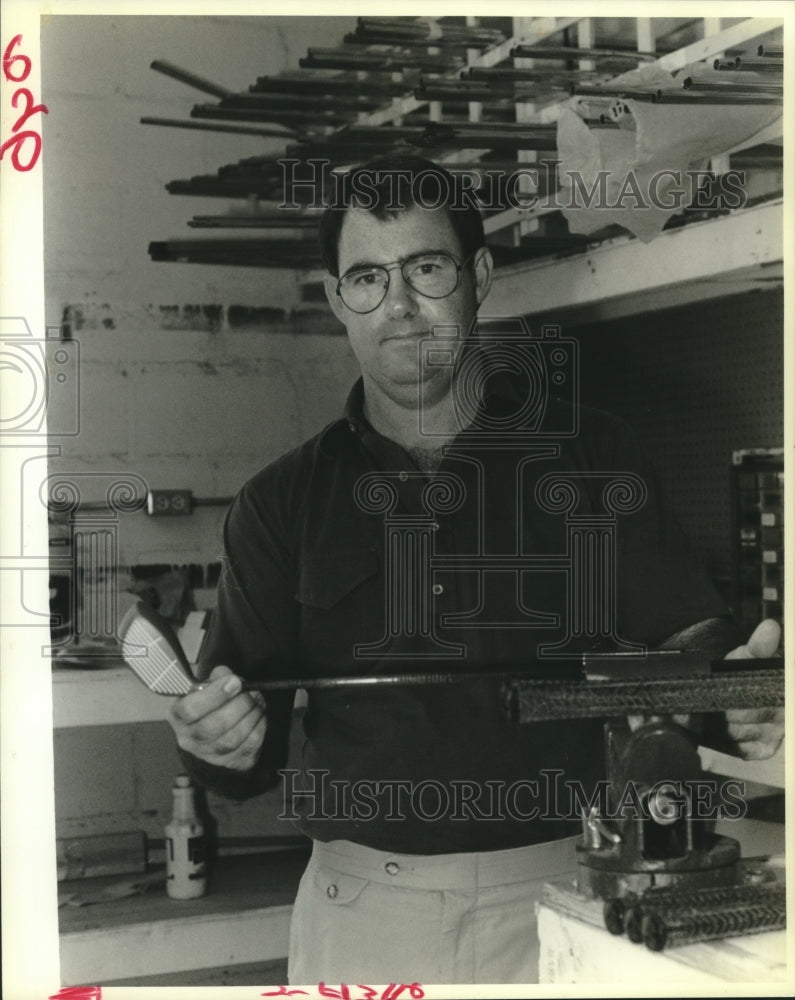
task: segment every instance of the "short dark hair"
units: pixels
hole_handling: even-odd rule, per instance
[[[444,209],[458,238],[465,260],[486,243],[482,219],[471,190],[461,190],[452,174],[442,166],[422,157],[405,153],[393,153],[376,157],[353,168],[346,177],[339,198],[324,211],[319,228],[320,251],[323,264],[332,275],[339,276],[338,242],[345,214],[350,207],[363,208],[383,220],[415,206],[427,209]]]

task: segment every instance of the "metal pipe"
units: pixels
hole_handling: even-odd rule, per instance
[[[401,81],[375,81],[367,79],[366,83],[355,77],[343,73],[333,76],[306,73],[301,76],[260,77],[248,90],[252,93],[272,93],[347,94],[361,90],[374,97],[390,98],[404,96],[408,87]]]
[[[330,48],[309,48],[306,57],[299,60],[299,67],[307,68],[354,69],[353,70],[394,72],[409,68],[419,69],[425,72],[448,72],[461,67],[464,63],[463,58],[447,57],[431,55],[398,55],[390,53],[381,54]]]
[[[150,64],[150,68],[180,81],[199,90],[221,98],[231,95],[232,91],[163,60],[155,60]]]
[[[557,149],[555,135],[547,132],[535,133],[528,130],[517,133],[504,132],[497,126],[492,126],[492,131],[469,135],[452,126],[445,131],[420,133],[416,138],[398,139],[392,141],[402,141],[418,150],[484,149],[505,152],[521,149],[536,150],[551,152]],[[321,141],[288,145],[286,152],[287,157],[310,158],[327,157],[336,165],[360,160],[366,156],[383,149],[390,144],[387,136],[379,141],[378,137],[353,138],[339,143],[336,136],[331,136],[327,142]]]
[[[760,94],[751,94],[747,92],[740,94],[696,92],[688,91],[675,92],[665,91],[659,96],[653,99],[658,103],[664,104],[745,106],[760,105],[780,105],[783,98],[772,95]]]
[[[542,59],[563,59],[567,60],[590,59],[614,61],[614,60],[641,61],[655,61],[662,53],[643,52],[631,50],[595,48],[537,46],[520,44],[513,47],[510,53],[511,57]]]
[[[483,111],[498,114],[512,110],[516,104],[537,101],[540,93],[567,93],[567,85],[562,82],[559,86],[549,85],[535,90],[497,91],[486,89],[467,89],[463,91],[433,87],[416,89],[414,93],[415,98],[420,101],[440,101],[447,104],[462,104],[477,103],[482,105]]]
[[[175,240],[150,242],[148,250],[151,260],[188,263],[221,264],[240,266],[277,268],[312,268],[319,265],[320,257],[316,241],[288,241],[278,238],[271,241],[261,240]]]
[[[659,89],[644,91],[631,88],[615,88],[600,86],[587,86],[574,85],[569,88],[572,96],[601,97],[612,100],[617,99],[631,99],[647,101],[654,101],[659,99],[663,92]]]
[[[713,68],[716,70],[736,70],[742,61],[739,55],[734,57],[733,61],[724,65],[719,57],[713,61]]]
[[[779,73],[783,73],[784,63],[783,59],[771,58],[763,58],[755,60],[748,60],[738,57],[737,62],[737,70],[744,71]]]
[[[246,215],[237,214],[223,215],[196,215],[187,224],[192,228],[232,228],[255,229],[304,229],[308,228],[316,229],[318,225],[318,216],[300,215],[295,212],[288,212],[283,210],[277,215],[271,215],[259,212]]]
[[[220,105],[207,104],[195,105],[191,110],[191,116],[196,118],[235,121],[285,122],[289,125],[296,123],[318,128],[325,126],[334,127],[346,124],[351,117],[340,112],[321,110],[316,112],[274,108],[262,108],[226,107]]]
[[[747,60],[737,56],[731,63],[724,63],[719,59],[715,59],[712,67],[716,70],[738,72],[748,72],[779,73],[783,72],[783,60],[773,59],[755,59]]]
[[[464,78],[469,79],[486,80],[492,86],[502,85],[507,86],[514,82],[538,82],[547,80],[551,78],[572,82],[576,82],[581,80],[604,79],[607,74],[589,70],[568,70],[552,66],[541,66],[529,68],[519,67],[514,68],[502,67],[481,67],[473,66],[463,71]]]
[[[347,110],[352,114],[358,111],[370,111],[380,106],[384,101],[370,95],[366,92],[358,93],[349,85],[345,93],[329,94],[283,92],[282,93],[248,92],[232,94],[219,102],[219,107],[227,107],[253,109],[269,109],[312,108],[335,111]]]
[[[470,48],[486,47],[503,43],[507,36],[499,30],[475,26],[444,24],[437,23],[432,26],[426,22],[390,22],[386,19],[359,17],[355,35],[347,35],[346,39],[373,44],[419,44],[432,45],[455,44]],[[387,41],[375,41],[376,37]]]
[[[702,104],[739,105],[770,104],[780,103],[778,96],[759,93],[752,94],[746,91],[735,93],[722,90],[709,93],[670,90],[642,91],[627,89],[612,89],[600,87],[585,87],[571,87],[572,96],[591,96],[652,102],[664,104]]]
[[[139,119],[141,124],[230,133],[258,135],[263,137],[282,138],[291,139],[301,135],[294,130],[286,129],[282,130],[259,128],[253,126],[212,124],[208,122],[202,122],[187,120],[161,118],[144,116]]]
[[[368,46],[373,45],[398,47],[402,49],[425,49],[436,48],[440,49],[446,54],[459,54],[464,58],[468,49],[476,49],[482,51],[505,41],[505,35],[494,41],[474,40],[466,42],[453,38],[443,36],[437,39],[400,37],[391,35],[387,33],[373,33],[361,34],[357,33],[346,33],[343,38],[343,44]]]
[[[783,84],[751,81],[734,83],[730,81],[717,82],[698,77],[686,77],[683,81],[683,87],[687,90],[697,90],[710,93],[739,94],[747,93],[756,96],[760,94],[770,94],[774,95],[783,94]]]

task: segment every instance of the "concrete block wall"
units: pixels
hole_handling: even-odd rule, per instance
[[[133,724],[81,727],[57,730],[54,735],[56,837],[67,838],[142,830],[150,841],[162,840],[164,826],[171,819],[172,805],[171,787],[174,777],[181,769],[170,725],[164,722],[142,722]],[[199,814],[209,815],[208,829],[216,838],[299,836],[292,820],[280,820],[279,815],[284,812],[284,787],[279,786],[249,801],[235,802],[214,794],[197,795]],[[304,736],[297,716],[292,731],[290,768],[297,765]]]
[[[110,476],[139,475],[151,489],[190,489],[196,498],[208,500],[233,496],[248,477],[340,415],[346,394],[358,372],[345,336],[284,331],[301,329],[301,320],[264,327],[217,331],[164,329],[157,318],[124,316],[113,330],[83,328],[73,332],[80,351],[80,434],[57,439],[62,453],[50,461],[50,473],[81,474],[88,502],[102,500]],[[121,515],[119,523],[120,562],[126,566],[151,563],[200,564],[218,560],[224,506],[200,506],[188,517],[151,518],[142,512]],[[49,412],[51,429],[58,429],[60,407],[68,408],[72,401],[54,399]]]

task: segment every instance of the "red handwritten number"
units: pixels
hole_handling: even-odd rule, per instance
[[[42,142],[40,134],[31,128],[19,131],[29,118],[38,113],[49,114],[46,105],[36,104],[32,92],[27,87],[19,87],[14,93],[11,99],[12,107],[17,108],[19,100],[23,100],[24,110],[12,127],[13,135],[0,145],[0,160],[7,151],[11,150],[11,162],[14,169],[20,172],[26,172],[34,168],[40,155]],[[22,41],[22,35],[16,35],[6,47],[2,60],[3,73],[7,81],[19,83],[27,79],[31,69],[31,61],[29,57],[21,53],[12,54],[12,50]],[[27,141],[28,145],[27,158],[23,159],[21,152]],[[22,67],[15,67],[15,63],[22,63]]]
[[[318,991],[322,997],[333,998],[336,1000],[350,1000],[350,992],[346,984],[340,984],[340,989],[338,990],[326,985],[323,981],[318,984]]]
[[[101,1000],[102,996],[102,991],[100,986],[78,986],[74,987],[67,987],[60,989],[58,993],[49,997],[48,1000]]]
[[[380,1000],[397,1000],[407,989],[412,1000],[423,1000],[425,994],[419,983],[410,984],[389,984],[380,995]],[[350,988],[345,984],[340,984],[339,989],[320,981],[317,988],[320,996],[337,1000],[355,1000],[351,995]],[[286,986],[282,985],[275,990],[260,993],[260,997],[286,997],[298,995],[307,995],[305,990],[297,989],[289,990]],[[357,984],[355,989],[365,991],[365,996],[360,1000],[375,1000],[379,995],[377,990],[370,986]],[[73,1000],[83,1000],[82,996],[76,996]],[[49,998],[49,1000],[57,1000],[57,998]],[[85,1000],[92,1000],[89,996]]]
[[[17,133],[0,146],[0,160],[2,158],[7,149],[13,146],[11,157],[12,164],[17,171],[24,172],[31,170],[35,165],[38,159],[41,148],[41,138],[36,132],[29,130]],[[20,149],[26,139],[32,139],[34,143],[33,153],[25,164],[21,162],[19,156]]]
[[[21,34],[14,37],[6,48],[3,55],[2,64],[3,72],[6,80],[17,83],[22,82],[26,79],[30,72],[31,68],[31,61],[28,56],[21,54],[11,55],[11,50],[23,40]],[[24,69],[21,75],[14,75],[11,71],[12,64],[20,60],[23,63]]]
[[[31,91],[26,88],[21,87],[13,94],[11,103],[15,109],[17,106],[17,99],[21,95],[25,98],[26,104],[25,110],[13,126],[11,131],[15,132],[23,125],[26,120],[34,114],[40,112],[44,114],[48,113],[47,107],[41,104],[34,104],[34,99]]]

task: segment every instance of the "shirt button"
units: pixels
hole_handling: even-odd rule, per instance
[[[338,894],[338,888],[336,884],[330,884],[327,888],[326,892],[328,897],[333,900]]]
[[[356,426],[353,422],[349,422],[348,424],[349,430],[353,433],[357,432],[356,431]]]
[[[442,594],[444,590],[443,585],[437,583],[432,586],[432,592],[436,597]]]
[[[398,477],[401,482],[406,482],[408,478],[408,476],[407,472],[403,471],[401,471]]]
[[[396,875],[399,872],[400,868],[399,864],[395,862],[387,862],[385,865],[385,869],[386,873],[392,876]]]

